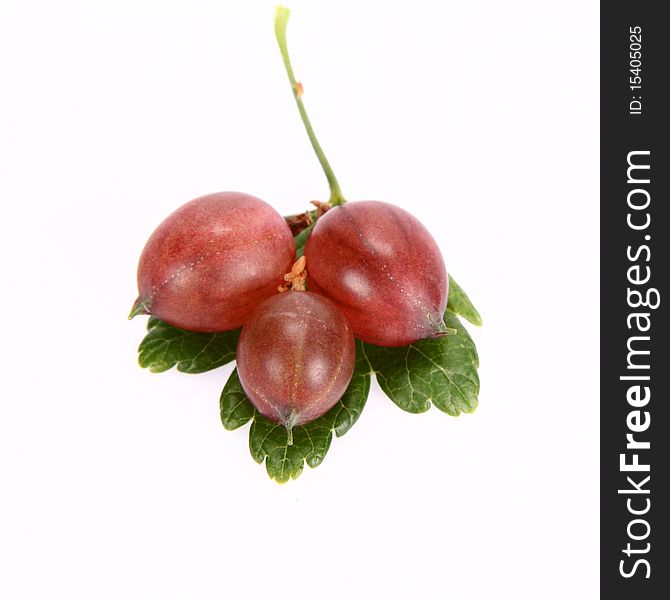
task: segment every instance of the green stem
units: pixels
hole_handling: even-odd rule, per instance
[[[290,9],[278,5],[275,15],[275,35],[277,40],[299,113],[313,148],[327,179],[331,193],[329,202],[333,207],[346,201],[343,196],[337,179],[318,141],[301,98],[301,85],[296,81],[289,56],[286,39],[286,29],[290,13]]]

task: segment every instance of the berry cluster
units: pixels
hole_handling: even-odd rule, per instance
[[[276,12],[275,32],[293,94],[311,143],[329,183],[331,195],[327,202],[313,201],[317,209],[284,218],[263,200],[240,192],[219,192],[191,200],[166,218],[151,235],[141,255],[137,277],[139,294],[130,315],[151,314],[147,336],[140,346],[140,365],[161,372],[176,364],[180,370],[195,373],[217,367],[235,358],[238,363],[221,393],[221,417],[226,429],[235,429],[252,419],[249,450],[258,463],[265,460],[268,474],[281,483],[299,475],[305,462],[311,467],[321,464],[333,434],[342,435],[354,424],[367,399],[371,374],[375,373],[382,389],[400,408],[416,414],[434,405],[452,416],[475,410],[479,388],[477,352],[457,315],[481,325],[480,317],[461,288],[448,276],[438,246],[426,228],[412,215],[395,205],[377,201],[347,202],[311,126],[302,100],[303,86],[294,77],[287,49],[285,31],[289,12],[280,6]]]
[[[223,192],[200,197],[182,206],[161,223],[149,239],[140,258],[138,272],[139,295],[131,314],[149,314],[184,331],[219,332],[242,328],[237,349],[238,374],[245,393],[260,413],[290,429],[320,417],[336,404],[350,383],[355,361],[354,336],[370,344],[392,347],[406,345],[418,340],[446,334],[443,316],[447,304],[448,278],[439,249],[425,227],[409,213],[391,204],[373,201],[344,202],[322,214],[312,226],[303,256],[296,262],[296,243],[287,221],[259,198],[236,192]]]

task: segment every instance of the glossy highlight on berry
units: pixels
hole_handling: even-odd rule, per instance
[[[307,282],[309,289],[326,295],[345,313],[356,336],[366,342],[382,346],[403,346],[420,339],[442,336],[446,331],[443,315],[446,308],[448,291],[448,276],[439,248],[427,229],[408,212],[394,205],[377,201],[356,201],[334,207],[319,219],[307,242],[305,253],[309,266]]]

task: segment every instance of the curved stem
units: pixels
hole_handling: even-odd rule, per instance
[[[301,98],[302,92],[302,86],[295,78],[289,56],[286,39],[286,29],[291,10],[282,6],[278,6],[275,15],[275,34],[297,106],[303,123],[312,146],[328,181],[331,193],[329,203],[333,206],[341,204],[346,201],[343,196],[337,179],[317,139]]]

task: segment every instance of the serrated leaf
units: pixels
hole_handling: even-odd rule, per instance
[[[313,422],[301,427],[295,428],[293,434],[293,444],[299,448],[301,455],[311,468],[318,466],[324,459],[331,445],[333,429],[327,419],[320,418]]]
[[[304,462],[300,447],[295,444],[290,445],[283,443],[277,445],[267,453],[265,464],[268,476],[279,483],[285,483],[290,479],[295,479],[303,472]]]
[[[179,371],[187,373],[200,373],[216,368],[234,360],[239,330],[220,333],[201,333],[185,331],[174,327],[151,316],[147,324],[148,332],[138,348],[140,366],[156,373],[165,371],[176,366]]]
[[[254,407],[249,401],[241,385],[236,369],[234,369],[224,387],[220,399],[220,411],[222,423],[227,430],[233,430],[238,428],[245,424],[253,418],[254,414]]]
[[[249,436],[249,445],[252,456],[258,463],[266,462],[266,470],[269,476],[280,483],[285,483],[291,478],[295,479],[300,475],[303,469],[304,458],[298,444],[288,444],[288,434],[284,426],[271,421],[255,410]],[[294,436],[297,431],[295,427]]]
[[[356,361],[353,375],[350,383],[342,398],[332,409],[320,418],[325,420],[338,437],[344,435],[357,421],[365,405],[369,393],[372,373],[370,365],[363,350],[364,343],[356,339]]]
[[[268,419],[256,411],[242,389],[236,369],[231,375],[221,395],[221,417],[225,429],[236,429],[251,419],[252,422],[249,433],[249,448],[252,456],[259,464],[265,461],[266,471],[270,477],[280,483],[296,478],[302,473],[305,461],[311,469],[321,464],[330,447],[333,431],[340,438],[355,424],[365,405],[370,387],[370,365],[361,351],[362,343],[357,341],[357,358],[352,379],[343,396],[333,408],[320,418],[303,426],[293,427],[293,443],[289,444],[288,432],[284,427]]]
[[[463,289],[458,284],[450,274],[449,276],[448,309],[455,314],[463,317],[473,324],[478,326],[482,326],[482,320],[480,315]]]
[[[448,327],[456,329],[458,333],[438,338],[419,341],[404,347],[392,348],[364,345],[365,354],[375,371],[381,388],[400,408],[412,413],[426,412],[432,404],[441,410],[453,416],[474,411],[478,404],[479,382],[477,370],[479,364],[476,349],[472,340],[456,315],[447,310],[445,321]]]

